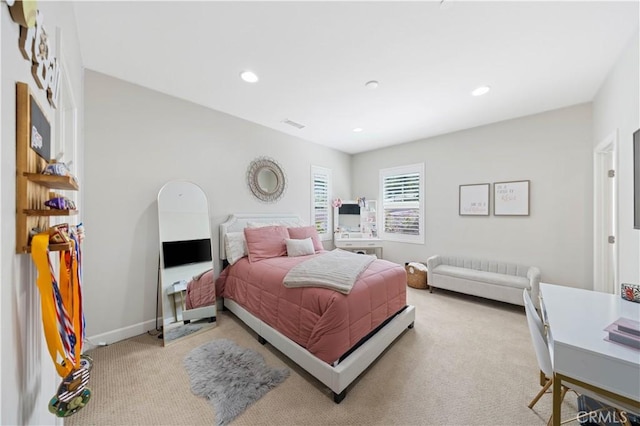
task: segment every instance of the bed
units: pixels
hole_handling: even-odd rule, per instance
[[[245,227],[266,225],[272,228],[285,227],[292,232],[306,227],[296,214],[232,214],[220,227],[220,259],[225,260],[232,258],[232,264],[224,268],[216,282],[217,294],[223,298],[223,305],[247,325],[256,332],[261,343],[268,342],[333,391],[334,402],[339,403],[345,397],[347,387],[405,330],[414,326],[415,308],[406,304],[406,273],[403,266],[380,259],[373,260],[360,274],[348,294],[326,288],[308,287],[287,289],[282,281],[295,266],[307,260],[328,255],[317,239],[316,250],[304,255],[292,257],[285,252],[283,256],[252,258],[255,253],[255,242],[245,242],[249,247],[249,257],[238,256],[226,239],[242,233]]]

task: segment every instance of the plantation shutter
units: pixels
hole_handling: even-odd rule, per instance
[[[424,164],[413,165],[381,170],[381,186],[382,230],[385,238],[395,240],[420,243],[424,242],[423,227],[423,186]]]
[[[330,183],[330,170],[317,167],[313,167],[312,170],[312,221],[321,237],[330,238],[332,234],[331,225]]]

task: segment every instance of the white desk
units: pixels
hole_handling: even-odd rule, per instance
[[[175,316],[175,321],[183,321],[183,313],[186,309],[186,299],[185,299],[187,287],[187,282],[184,280],[175,282],[172,286],[167,289],[167,293],[169,296],[173,296],[173,304]]]
[[[604,340],[607,335],[605,328],[621,317],[640,321],[640,304],[627,301],[615,295],[549,284],[540,283],[540,303],[544,321],[549,325],[548,338],[554,369],[553,410],[553,425],[558,426],[560,422],[560,402],[561,386],[563,381],[575,384],[626,404],[640,409],[640,351]]]
[[[375,251],[380,250],[379,258],[382,259],[383,257],[383,247],[382,240],[378,238],[334,238],[334,245],[338,248],[349,250],[365,250],[370,249]]]

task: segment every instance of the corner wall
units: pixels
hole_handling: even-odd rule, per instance
[[[85,71],[86,117],[85,176],[86,206],[83,218],[87,236],[84,243],[84,289],[87,335],[109,342],[142,333],[155,327],[155,311],[158,259],[158,245],[157,193],[166,182],[173,179],[188,179],[202,187],[209,199],[216,275],[221,271],[218,256],[218,226],[232,213],[279,212],[299,214],[305,222],[310,223],[311,185],[310,176],[311,164],[332,169],[334,193],[350,193],[350,155],[284,134],[250,122],[95,72]],[[261,202],[251,194],[247,186],[246,173],[250,162],[260,156],[272,157],[283,167],[287,180],[286,194],[276,203],[268,204]]]
[[[543,282],[592,289],[592,163],[591,104],[584,104],[457,132],[375,151],[354,155],[352,163],[354,195],[378,200],[379,169],[421,162],[425,162],[425,244],[384,243],[385,258],[394,262],[424,261],[433,254],[462,255],[537,266],[541,269]],[[493,184],[490,199],[492,206],[490,216],[458,216],[459,185],[530,179],[530,215],[521,217],[493,216]]]

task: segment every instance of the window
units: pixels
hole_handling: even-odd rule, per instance
[[[380,170],[380,178],[382,223],[379,227],[383,238],[390,240],[417,243],[424,243],[424,163]]]
[[[331,240],[333,235],[332,230],[331,215],[332,211],[331,204],[331,197],[332,175],[331,170],[316,166],[311,166],[311,198],[312,202],[311,209],[311,223],[315,225],[321,240]]]

